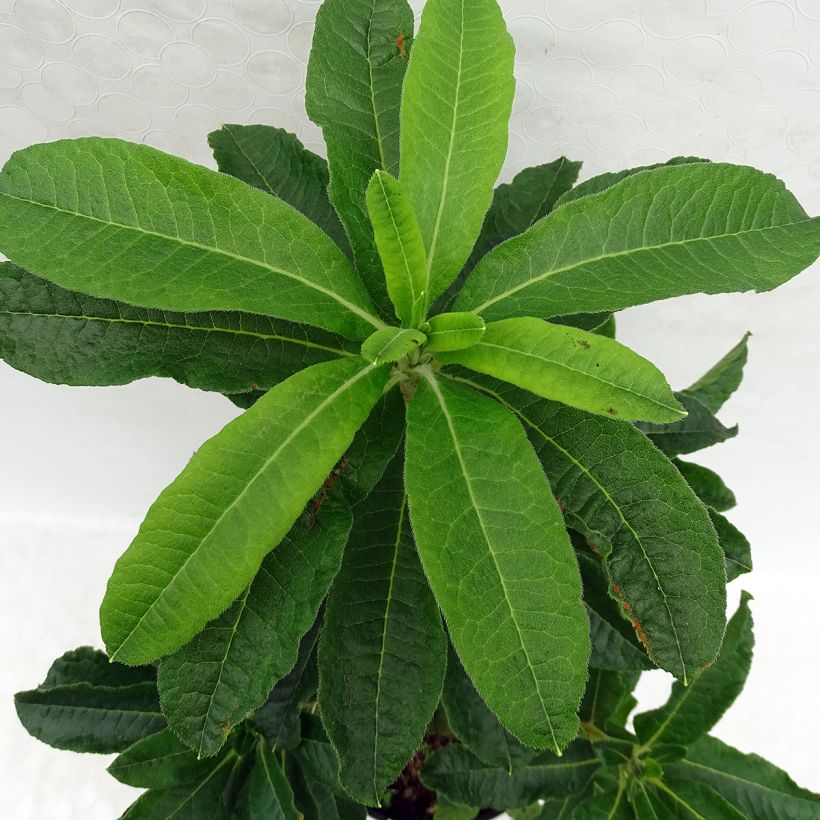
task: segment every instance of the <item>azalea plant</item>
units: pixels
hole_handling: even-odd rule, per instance
[[[518,817],[818,817],[818,800],[760,758],[743,755],[706,735],[743,686],[751,659],[751,623],[746,596],[726,628],[726,584],[751,568],[748,542],[722,514],[735,500],[716,473],[677,458],[735,435],[714,415],[741,381],[746,338],[691,388],[674,393],[657,367],[615,340],[615,311],[681,294],[772,290],[814,262],[820,252],[820,229],[778,179],[753,169],[690,158],[577,181],[581,164],[563,158],[531,169],[493,191],[505,158],[514,88],[514,47],[496,0],[428,0],[418,34],[406,0],[326,0],[318,14],[307,82],[307,110],[327,138],[327,162],[275,127],[227,125],[209,137],[220,173],[140,145],[96,137],[33,146],[14,154],[0,174],[0,296],[0,352],[8,363],[48,382],[108,386],[156,375],[225,395],[245,411],[205,444],[151,507],[135,539],[115,565],[99,615],[106,652],[81,647],[57,659],[39,688],[17,695],[18,715],[31,734],[61,749],[119,754],[109,771],[122,782],[148,789],[125,814],[129,818],[348,818],[365,816],[467,818],[513,809]],[[627,723],[640,671],[658,666],[677,678],[669,704]]]

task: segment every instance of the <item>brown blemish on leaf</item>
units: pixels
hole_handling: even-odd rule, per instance
[[[618,411],[614,408],[613,407],[609,407],[607,411],[609,414],[614,415],[618,415]]]
[[[405,40],[405,36],[402,32],[396,40],[396,44],[399,50],[399,56],[407,58],[407,50]]]
[[[623,595],[618,584],[613,584],[612,588],[613,592],[618,599],[625,613],[632,624],[638,638],[644,647],[649,651],[649,641],[641,623],[635,615],[630,604]]]
[[[583,348],[588,350],[591,346],[590,342],[585,340],[578,340],[578,344]]]
[[[308,525],[311,529],[316,523],[319,512],[331,489],[342,472],[348,467],[349,463],[347,456],[344,456],[337,464],[326,479],[321,489],[315,498],[310,512]]]

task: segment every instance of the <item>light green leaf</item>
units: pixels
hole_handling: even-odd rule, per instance
[[[475,314],[469,313],[445,313],[433,317],[422,326],[427,336],[426,350],[430,352],[441,352],[462,350],[470,347],[478,342],[484,334],[486,327],[483,319]]]
[[[387,786],[394,782],[423,739],[425,730],[439,702],[446,663],[446,643],[439,612],[419,562],[411,532],[403,481],[403,459],[398,456],[367,500],[357,508],[353,533],[337,580],[330,596],[319,646],[319,701],[324,726],[339,755],[342,785],[351,796],[368,805],[378,805]]]
[[[92,297],[68,291],[8,263],[0,263],[0,357],[12,366],[46,382],[79,386],[117,385],[152,376],[168,377],[192,387],[220,392],[249,391],[254,388],[269,388],[309,365],[356,353],[356,346],[339,335],[265,316],[222,312],[187,314],[133,307],[124,303]]]
[[[493,189],[507,152],[509,122],[515,87],[513,75],[514,47],[496,0],[428,0],[424,8],[419,34],[412,53],[405,85],[401,116],[401,181],[417,216],[427,252],[427,290],[429,303],[440,295],[457,276],[470,255],[493,195]]]
[[[530,761],[536,754],[535,750],[525,746],[504,728],[496,716],[487,706],[468,677],[456,653],[450,644],[442,701],[450,728],[464,745],[486,764],[500,768],[509,773]]]
[[[727,581],[732,581],[741,575],[752,571],[753,567],[750,542],[742,532],[724,516],[710,508],[709,514],[718,536],[719,543],[724,553],[727,577]]]
[[[741,384],[744,370],[748,357],[748,340],[751,334],[747,333],[739,343],[702,377],[683,392],[699,401],[712,413],[717,413]]]
[[[301,740],[301,728],[300,719],[302,706],[315,698],[318,686],[318,672],[316,658],[316,650],[321,622],[321,615],[313,627],[302,637],[296,662],[292,670],[273,687],[264,705],[255,712],[249,719],[251,726],[262,734],[271,746],[280,750],[287,750],[295,748]]]
[[[211,763],[211,769],[201,780],[175,788],[166,790],[153,790],[146,792],[123,813],[121,820],[202,820],[218,820],[222,815],[220,804],[223,794],[228,787],[235,767],[238,761],[236,753],[231,751]]]
[[[210,620],[220,615],[251,582],[266,554],[280,542],[341,457],[380,396],[388,374],[357,359],[345,359],[313,366],[282,382],[200,448],[178,478],[157,498],[133,543],[117,563],[101,608],[102,633],[112,657],[133,664],[144,663],[174,652],[190,640]]]
[[[364,342],[361,349],[361,354],[364,359],[374,364],[394,362],[417,349],[426,342],[426,335],[419,330],[388,327],[377,331]]]
[[[660,168],[635,174],[598,194],[564,204],[524,234],[496,248],[477,265],[455,303],[455,310],[473,310],[489,320],[514,316],[548,317],[573,313],[609,311],[685,294],[772,290],[812,264],[820,252],[820,220],[812,220],[777,178],[749,168],[720,164],[703,163]]]
[[[657,709],[637,715],[634,722],[635,730],[645,749],[649,750],[658,742],[688,745],[710,731],[742,691],[751,666],[754,642],[752,618],[748,603],[751,597],[744,592],[738,610],[729,622],[719,657],[716,662],[693,679],[687,687],[676,681],[666,704]]]
[[[166,154],[148,146],[93,137],[32,146],[14,154],[0,174],[0,249],[15,263],[67,289],[144,307],[183,312],[240,310],[308,323],[360,341],[382,324],[373,312],[366,292],[345,256],[323,231],[290,206],[232,178]]]
[[[575,741],[560,758],[546,751],[511,773],[484,763],[459,743],[438,750],[427,759],[421,773],[421,780],[430,788],[461,804],[483,806],[500,806],[506,808],[520,808],[528,805],[537,799],[580,792],[586,787],[600,765],[589,744],[583,741]]]
[[[208,140],[219,170],[283,200],[301,212],[326,232],[340,248],[349,254],[349,244],[343,227],[327,193],[329,174],[327,163],[323,158],[305,148],[296,136],[282,129],[260,124],[247,125],[227,124],[209,135]]]
[[[719,475],[710,469],[697,464],[673,458],[673,463],[690,486],[704,504],[719,512],[724,512],[735,507],[737,503],[735,495]]]
[[[310,118],[323,129],[330,165],[330,198],[340,215],[347,231],[359,271],[382,314],[389,317],[392,310],[366,204],[366,189],[375,170],[381,169],[395,175],[399,167],[399,114],[403,82],[414,31],[413,13],[406,0],[326,0],[318,11],[307,76],[306,105]]]
[[[160,663],[158,683],[162,707],[172,730],[201,757],[216,754],[224,743],[230,729],[263,703],[275,685],[293,669],[302,637],[314,622],[321,603],[339,569],[353,518],[345,502],[327,498],[317,514],[297,523],[279,546],[265,558],[253,582],[232,606],[217,619],[208,624],[190,643]]]
[[[428,372],[409,406],[406,477],[414,533],[426,574],[449,626],[450,637],[465,668],[484,700],[509,730],[530,746],[560,750],[576,735],[577,711],[585,680],[589,649],[588,624],[582,605],[579,573],[560,513],[529,443],[513,415],[496,403],[449,381],[440,381]]]
[[[667,774],[675,779],[700,781],[712,787],[746,816],[761,820],[816,820],[820,806],[820,796],[801,788],[783,771],[757,755],[745,754],[714,738],[706,736],[690,746],[687,759],[666,768]]]
[[[555,206],[558,207],[576,199],[605,191],[626,178],[638,173],[674,165],[686,165],[698,163],[708,163],[710,160],[694,157],[676,157],[664,163],[660,163],[614,172],[607,172],[587,179],[560,196]]]
[[[726,428],[698,399],[684,393],[676,393],[675,397],[685,409],[688,415],[680,421],[662,425],[639,421],[637,425],[663,453],[670,457],[695,452],[726,441],[737,436],[739,427]]]
[[[84,647],[65,654],[53,664],[43,684],[36,689],[16,694],[14,700],[18,717],[29,734],[50,746],[76,752],[104,754],[123,751],[138,740],[165,728],[166,722],[159,708],[154,669],[128,669],[119,664],[111,664],[103,653]]]
[[[584,534],[589,544],[601,557],[612,585],[610,589],[655,663],[685,681],[716,658],[724,632],[726,601],[724,559],[707,511],[671,463],[630,424],[577,411],[496,382],[481,384],[514,412],[525,426],[570,526]],[[477,380],[466,380],[479,388]]]
[[[551,324],[535,318],[518,318],[489,323],[481,339],[469,349],[439,356],[442,361],[461,364],[479,372],[510,382],[545,398],[554,399],[590,412],[631,420],[642,419],[667,422],[680,419],[684,414],[663,375],[653,364],[617,342],[576,328]]]
[[[405,403],[400,392],[395,390],[387,393],[381,398],[368,418],[356,435],[353,442],[345,455],[339,477],[347,499],[353,505],[360,503],[374,488],[398,449],[404,435],[405,425]]]
[[[386,172],[377,170],[368,187],[366,196],[369,214],[374,227],[376,245],[383,265],[387,289],[397,316],[405,327],[418,327],[424,317],[427,305],[426,252],[416,216],[398,180]]]
[[[642,820],[646,817],[652,820],[656,817],[663,820],[667,818],[678,820],[711,820],[716,817],[722,820],[747,820],[747,816],[738,811],[718,793],[706,785],[688,780],[663,778],[664,779],[644,788],[654,808],[655,814],[636,814],[638,820]]]
[[[295,807],[293,792],[273,751],[264,743],[257,744],[254,766],[250,778],[248,797],[249,820],[298,820],[301,816]]]
[[[140,788],[153,788],[162,789],[188,785],[199,781],[208,774],[214,765],[214,761],[198,759],[193,751],[179,740],[169,728],[140,740],[121,753],[106,770],[121,783]]]

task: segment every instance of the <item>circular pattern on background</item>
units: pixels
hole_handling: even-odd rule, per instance
[[[605,19],[609,13],[609,0],[550,0],[546,4],[546,15],[556,25],[566,30],[582,30],[591,27]]]
[[[227,20],[216,18],[209,18],[198,22],[193,28],[191,34],[191,41],[209,53],[217,64],[231,66],[241,62],[249,55],[250,47],[247,36],[238,26]]]
[[[145,100],[150,100],[151,105],[169,108],[181,105],[188,99],[188,91],[186,87],[177,83],[166,76],[158,65],[145,65],[135,71],[131,78],[134,90],[139,98]]]
[[[63,0],[64,5],[81,16],[93,19],[104,19],[109,17],[115,13],[119,7],[119,0]]]
[[[597,85],[582,86],[574,92],[563,105],[563,113],[569,122],[582,127],[599,126],[607,124],[617,113],[619,106],[618,98],[613,91],[606,87]]]
[[[539,94],[545,97],[558,100],[568,97],[578,88],[592,83],[594,75],[593,71],[589,65],[581,60],[573,58],[558,58],[547,61],[537,74],[535,81],[535,86]]]
[[[75,64],[89,73],[93,77],[110,80],[118,80],[124,78],[129,73],[131,66],[131,60],[125,48],[109,37],[96,34],[85,34],[73,42],[72,54]]]
[[[199,46],[188,42],[177,41],[170,43],[163,47],[160,56],[160,63],[163,70],[170,79],[182,85],[195,88],[206,86],[213,81],[216,75],[216,67],[210,55]]]
[[[74,33],[75,29],[74,22],[70,13],[55,0],[15,0],[13,11],[15,25],[24,31],[48,43],[59,44],[68,41]]]
[[[309,58],[315,26],[313,21],[306,21],[295,25],[288,32],[287,40],[290,53],[300,62],[307,65]]]
[[[788,122],[781,110],[767,106],[756,106],[740,112],[733,120],[728,130],[728,137],[736,144],[745,148],[761,148],[780,140],[786,130]]]
[[[20,90],[20,98],[26,110],[46,120],[55,120],[63,122],[68,122],[74,117],[76,110],[75,106],[57,98],[41,83],[33,82],[22,86]]]
[[[149,4],[160,16],[171,20],[185,22],[191,22],[200,18],[205,14],[207,0],[148,0]]]
[[[792,8],[779,0],[764,0],[747,7],[730,22],[728,29],[728,39],[737,50],[756,53],[770,50],[779,46],[795,26],[796,17]]]
[[[703,0],[653,0],[644,6],[641,16],[641,20],[648,31],[658,37],[666,39],[673,39],[686,36],[694,32],[705,15],[707,3]]]
[[[174,35],[170,26],[162,17],[155,13],[141,10],[132,10],[122,15],[119,19],[117,25],[117,31],[119,42],[135,55],[155,60],[159,57],[162,47],[174,39]]]
[[[303,74],[302,68],[294,58],[282,52],[274,51],[263,51],[253,55],[247,65],[247,74],[252,83],[261,90],[277,96],[290,94],[298,90],[302,82]]]
[[[273,4],[266,0],[233,0],[233,11],[238,23],[253,32],[265,35],[275,35],[286,31],[290,26],[293,20],[293,12],[285,1]]]
[[[39,117],[27,110],[19,107],[6,106],[0,108],[0,136],[6,139],[14,145],[26,145],[44,141],[48,134],[48,129]]]
[[[95,82],[84,72],[74,65],[67,63],[50,63],[43,68],[41,75],[42,84],[58,99],[78,106],[92,103],[96,99],[98,92]]]
[[[542,19],[534,17],[515,17],[508,25],[509,31],[518,45],[516,51],[516,63],[525,65],[538,63],[544,60],[556,43],[556,34],[550,25]]]
[[[611,87],[616,94],[622,106],[628,108],[639,109],[646,105],[651,105],[666,94],[666,81],[661,71],[651,65],[633,65],[619,69],[612,78]]]
[[[131,133],[138,133],[149,127],[151,120],[150,113],[146,105],[132,96],[118,93],[111,93],[101,97],[98,104],[98,110],[101,120],[113,128]]]
[[[243,76],[226,71],[220,71],[214,81],[201,90],[204,101],[213,108],[225,111],[236,112],[246,109],[252,104],[254,95],[253,91]]]
[[[724,67],[727,57],[726,47],[719,39],[710,36],[696,35],[681,40],[672,47],[664,59],[664,66],[668,74],[675,79],[685,82],[703,82],[716,74]]]
[[[596,65],[607,67],[622,66],[641,59],[640,55],[645,39],[644,33],[639,26],[632,22],[625,20],[612,20],[598,25],[585,34],[583,41],[583,53],[587,60]]]
[[[0,63],[8,67],[23,70],[30,70],[38,67],[43,61],[43,50],[36,40],[24,31],[13,26],[2,24],[0,28]]]
[[[729,114],[741,111],[757,103],[762,93],[762,82],[758,74],[742,69],[733,69],[721,73],[709,84],[702,86],[701,98],[705,106],[712,111],[721,114]]]

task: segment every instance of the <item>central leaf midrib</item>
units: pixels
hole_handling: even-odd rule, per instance
[[[698,243],[710,243],[726,239],[742,237],[751,234],[760,234],[768,231],[779,230],[817,221],[819,217],[757,228],[740,231],[666,242],[648,246],[638,247],[592,257],[554,268],[548,270],[512,287],[488,300],[476,307],[472,308],[474,312],[479,313],[494,304],[505,299],[534,284],[539,283],[556,275],[600,262],[641,253],[647,253],[672,247],[683,247]]]
[[[151,236],[173,244],[189,247],[217,256],[222,256],[232,260],[281,275],[327,296],[377,329],[384,327],[384,323],[364,309],[349,301],[337,293],[297,274],[274,266],[260,260],[227,251],[218,247],[206,245],[199,242],[146,229],[142,227],[124,224],[120,222],[107,220],[77,211],[71,211],[58,206],[0,192],[0,196],[49,211],[66,215],[72,218],[91,221],[109,227],[146,236]]]
[[[557,741],[550,716],[531,660],[520,629],[504,579],[499,567],[494,550],[473,489],[471,477],[464,461],[459,439],[443,396],[440,391],[434,375],[425,373],[425,377],[430,385],[438,401],[444,415],[451,437],[471,503],[498,577],[510,615],[511,620],[515,627],[520,647],[524,653],[527,664],[527,668],[533,681],[556,750],[560,753],[560,747]]]
[[[212,536],[228,513],[232,511],[262,474],[266,472],[273,462],[313,420],[341,395],[375,369],[376,365],[367,365],[327,397],[297,425],[292,429],[271,456],[267,458],[234,499],[223,511],[159,594],[139,619],[111,656],[113,662],[124,646],[141,626],[143,622],[155,609],[164,598],[168,590],[186,569],[189,564]]]

